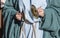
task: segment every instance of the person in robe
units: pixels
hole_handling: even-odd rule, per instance
[[[4,25],[3,29],[3,33],[2,38],[19,38],[20,37],[20,33],[21,23],[22,14],[19,12],[19,8],[18,3],[19,0],[6,0],[5,5],[4,3],[3,11],[2,12]]]
[[[40,15],[42,18],[42,23],[40,27],[40,29],[44,30],[43,38],[60,38],[60,0],[47,0],[47,5],[46,9],[38,8],[39,17]]]

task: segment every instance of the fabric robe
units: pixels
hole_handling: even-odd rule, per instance
[[[44,38],[56,38],[57,37],[57,38],[60,38],[60,26],[59,25],[60,25],[60,0],[48,0],[48,5],[47,8],[44,11],[45,11],[45,15],[43,19],[43,22],[42,25],[39,27],[44,30],[44,36],[43,36]],[[6,2],[3,10],[3,17],[4,17],[4,30],[3,31],[4,33],[3,33],[3,38],[19,38],[19,31],[20,31],[20,26],[17,20],[16,20],[13,17],[16,14],[17,11],[19,11],[19,9],[18,8],[20,8],[18,7],[18,0],[8,0]],[[8,28],[8,27],[10,27]],[[9,29],[9,30],[8,30]]]
[[[47,0],[47,6],[45,10],[44,11],[45,15],[43,19],[42,25],[39,27],[44,30],[44,38],[60,38],[60,0]]]
[[[23,23],[23,28],[22,29],[24,29],[24,31],[23,30],[21,31],[21,37],[20,38],[33,38],[33,23],[35,23],[34,27],[35,27],[35,34],[36,34],[36,36],[34,36],[34,38],[36,37],[36,38],[43,38],[43,31],[42,30],[39,30],[39,26],[40,25],[39,22],[41,22],[40,16],[37,20],[33,15],[31,16],[32,12],[30,12],[31,11],[31,8],[30,8],[31,5],[35,5],[36,6],[36,8],[39,8],[41,5],[43,9],[45,9],[46,5],[48,5],[46,4],[46,0],[38,0],[38,1],[37,0],[19,0],[19,7],[20,7],[20,10],[21,12],[24,11],[25,19],[28,20],[30,23],[27,23],[25,22]],[[21,4],[23,5],[21,6]],[[31,18],[32,17],[32,18]],[[36,23],[35,23],[36,22]],[[40,33],[40,34],[39,34]]]
[[[15,19],[15,14],[16,16],[17,11],[19,11],[18,0],[6,0],[3,10],[3,15],[2,13],[3,17],[4,26],[3,30],[3,34],[2,38],[19,38],[20,36],[20,30],[21,24],[20,26],[20,21],[19,21]]]

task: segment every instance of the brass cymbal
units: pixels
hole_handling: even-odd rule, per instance
[[[38,13],[35,6],[33,5],[31,5],[31,9],[32,13],[35,18],[38,18]]]

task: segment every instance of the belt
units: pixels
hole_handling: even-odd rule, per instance
[[[28,24],[34,24],[32,23],[27,20],[23,21]]]

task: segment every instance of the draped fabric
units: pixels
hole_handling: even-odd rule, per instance
[[[40,25],[38,26],[38,25],[36,25],[36,28],[39,27],[43,30],[45,31],[43,32],[43,38],[60,38],[60,0],[49,0],[47,1],[47,6],[46,9],[44,9],[44,13],[45,13],[45,15],[43,19],[43,22],[42,25]],[[19,0],[6,0],[6,2],[3,9],[3,14],[2,14],[4,18],[3,20],[4,20],[4,30],[3,30],[3,35],[2,38],[19,38],[20,37],[20,27],[22,26],[20,25],[20,21],[18,21],[15,19],[15,15],[17,11],[21,11],[19,10],[19,5],[18,4],[19,4]],[[35,20],[33,20],[34,18],[32,17],[32,15],[29,9],[30,2],[27,2],[27,1],[30,1],[30,0],[23,0],[26,1],[26,3],[25,2],[23,2],[25,6],[25,10],[24,10],[25,14],[27,15],[25,16],[28,21],[32,23],[34,23]],[[32,35],[31,34],[32,34],[33,29],[32,29],[32,25],[31,24],[28,24],[24,22],[24,25],[25,27],[24,28],[25,28],[26,37],[31,38]],[[41,31],[39,31],[35,33],[39,33],[38,35],[40,35],[40,33]],[[44,7],[45,5],[41,7]],[[42,20],[40,19],[40,20]],[[45,3],[44,3],[45,4]],[[33,18],[33,19],[32,19]],[[38,22],[37,22],[38,23]],[[40,24],[40,23],[39,23]],[[26,25],[26,26],[25,25]],[[26,30],[27,29],[27,30]],[[39,30],[39,29],[38,29]],[[36,30],[37,31],[37,30]],[[29,33],[30,32],[30,33]]]
[[[42,28],[44,31],[44,38],[60,38],[60,0],[47,0],[47,6],[45,10],[44,11],[45,15],[43,19],[43,22],[40,28]]]
[[[4,27],[3,30],[3,34],[2,38],[19,38],[20,36],[20,25],[21,27],[19,20],[18,22],[15,18],[15,14],[16,16],[17,11],[19,11],[18,4],[18,0],[6,0],[3,10],[2,14],[3,16]]]
[[[36,8],[37,8],[41,6],[42,6],[43,9],[45,9],[46,5],[47,7],[46,0],[42,0],[44,1],[40,0],[36,1],[38,0],[20,0],[19,3],[20,10],[21,12],[24,11],[25,19],[29,21],[28,25],[26,22],[23,22],[23,28],[21,28],[25,30],[23,31],[21,31],[21,35],[20,38],[36,38],[34,37],[39,38],[43,38],[43,30],[39,30],[39,27],[41,20],[40,16],[37,20],[32,14],[31,9],[30,7],[32,3],[34,6],[35,4]],[[34,32],[33,27],[34,26],[35,28],[35,34],[33,35],[33,30]],[[36,33],[36,36],[33,36],[35,35]],[[38,3],[39,3],[39,4],[38,5]],[[35,22],[36,22],[36,23],[35,24]],[[40,33],[40,34],[39,35],[39,33]],[[34,25],[33,25],[33,24],[34,24]]]

